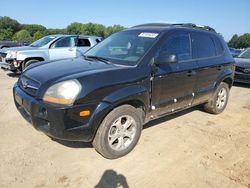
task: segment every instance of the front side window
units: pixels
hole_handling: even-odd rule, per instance
[[[127,65],[136,65],[146,52],[151,48],[158,37],[159,33],[154,32],[132,31],[122,31],[124,32],[119,32],[112,35],[92,48],[86,53],[85,52],[85,56],[95,56],[104,58],[109,60],[110,62],[115,63]]]
[[[58,40],[54,43],[52,44],[51,48],[55,48],[68,47],[74,47],[76,43],[76,37],[64,37]]]
[[[216,52],[214,43],[212,39],[209,35],[201,33],[194,33],[192,36],[195,58],[205,58],[212,57],[216,56]]]
[[[164,53],[167,54],[173,54],[177,56],[179,62],[180,61],[188,60],[192,59],[191,49],[190,44],[190,39],[189,34],[175,34],[175,35],[168,37],[168,38],[165,43],[160,50],[160,54]]]

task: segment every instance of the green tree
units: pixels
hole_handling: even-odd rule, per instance
[[[245,33],[247,34],[244,34],[240,36],[236,35],[237,34],[233,35],[233,36],[229,42],[229,44],[228,42],[229,47],[238,48],[245,48],[250,47],[250,33]]]
[[[40,31],[36,31],[38,32],[35,32],[32,39],[34,40],[32,41],[35,41],[43,37],[44,36]]]
[[[32,41],[32,38],[29,32],[25,30],[21,30],[16,33],[15,34],[13,37],[13,40],[21,41],[25,41],[29,42]]]
[[[107,27],[105,33],[105,37],[106,37],[112,34],[120,31],[125,29],[125,27],[118,25],[115,25]]]
[[[34,36],[35,33],[39,31],[40,33],[44,33],[46,31],[46,27],[42,26],[43,25],[33,24],[22,24],[21,26],[22,30],[25,30],[29,32],[31,36]]]
[[[250,47],[250,34],[246,34],[242,35],[238,38],[237,45],[238,48],[245,48]]]
[[[66,29],[47,29],[45,33],[45,35],[49,35],[62,34],[68,34]]]
[[[236,44],[238,39],[238,35],[237,34],[233,35],[233,36],[229,42],[228,41],[228,46],[231,47],[235,48],[237,45],[238,44]]]
[[[67,26],[66,31],[68,34],[82,34],[84,29],[83,27],[85,26],[81,23],[75,22],[73,23],[71,23],[71,24]]]
[[[7,16],[1,17],[0,15],[0,28],[3,29],[8,29],[12,30],[13,33],[17,32],[20,28],[20,24],[19,22],[15,20],[10,18],[11,17],[5,17]]]
[[[0,41],[9,40],[13,39],[12,38],[13,33],[11,29],[0,29]]]

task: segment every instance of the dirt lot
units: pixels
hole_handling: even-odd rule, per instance
[[[91,146],[91,144],[53,141],[48,137],[37,131],[24,120],[15,109],[12,97],[12,87],[18,77],[9,77],[0,69],[0,155],[1,159],[0,166],[0,187],[34,187],[38,188],[47,187],[81,187],[85,188],[92,187],[169,187],[217,187],[221,188],[250,187],[250,87],[243,85],[233,87],[228,107],[223,114],[216,116],[205,113],[198,107],[164,118],[154,121],[146,125],[138,145],[129,155],[117,160],[108,160],[99,155]]]

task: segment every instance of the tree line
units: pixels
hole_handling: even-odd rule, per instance
[[[6,16],[0,16],[0,41],[7,40],[12,40],[28,42],[32,42],[37,40],[46,35],[57,34],[71,34],[90,35],[94,35],[104,37],[104,38],[112,34],[121,30],[125,29],[125,27],[118,25],[109,26],[107,27],[101,24],[91,23],[86,23],[86,24],[74,22],[69,25],[63,29],[53,29],[47,28],[41,25],[35,24],[21,24],[16,20]],[[228,43],[229,47],[238,48],[245,48],[250,47],[250,32],[239,36],[235,34]]]
[[[32,42],[39,39],[44,36],[54,34],[71,34],[90,35],[94,35],[104,37],[106,37],[114,33],[122,30],[126,28],[124,26],[118,25],[109,26],[107,27],[101,24],[91,23],[86,23],[86,24],[74,22],[67,26],[66,28],[62,29],[53,29],[47,28],[41,25],[35,24],[21,24],[16,20],[6,16],[0,16],[0,41],[11,40],[27,42]]]
[[[245,33],[247,34],[244,34],[240,36],[236,35],[238,34],[233,35],[233,36],[229,42],[228,41],[228,45],[229,47],[238,48],[245,48],[250,47],[250,33]]]

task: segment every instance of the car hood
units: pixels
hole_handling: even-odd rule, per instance
[[[34,50],[39,49],[37,47],[25,46],[23,47],[19,47],[7,48],[1,49],[0,53],[1,52],[8,53],[8,52],[13,51],[17,51],[15,52],[30,50]]]
[[[47,82],[53,82],[58,80],[71,79],[75,79],[89,74],[93,74],[102,71],[114,69],[119,69],[123,67],[118,65],[112,64],[107,64],[103,62],[97,61],[92,61],[86,60],[82,57],[79,58],[69,59],[68,59],[53,61],[36,63],[29,68],[23,72],[22,76],[26,76],[41,83],[41,84]]]
[[[234,58],[236,63],[236,66],[241,67],[245,67],[250,68],[250,59],[242,58]]]

